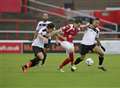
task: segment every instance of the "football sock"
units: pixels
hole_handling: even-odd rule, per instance
[[[36,57],[37,58],[35,58],[30,61],[32,64],[29,66],[32,67],[38,65],[40,61],[40,59]]]
[[[47,57],[47,54],[44,54],[44,59],[43,57],[42,64],[40,65],[44,65]]]
[[[103,56],[99,56],[99,65],[102,65],[103,61],[104,61],[104,57]]]
[[[63,68],[63,66],[64,66],[70,62],[70,59],[68,58],[66,58],[59,67],[59,68]]]
[[[69,53],[69,57],[70,59],[71,65],[73,65],[74,57],[73,51],[72,53]]]
[[[80,63],[82,61],[83,61],[79,56],[74,63],[76,65]]]

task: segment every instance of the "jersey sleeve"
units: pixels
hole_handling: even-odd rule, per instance
[[[37,24],[36,30],[38,33],[40,22]]]
[[[48,21],[47,24],[54,23],[52,21]]]
[[[99,38],[99,32],[96,36],[96,38]]]
[[[67,31],[70,27],[71,26],[67,25],[61,28],[62,30],[62,32],[67,32]]]
[[[38,31],[39,34],[43,34],[43,30],[46,28],[42,28],[39,30]]]

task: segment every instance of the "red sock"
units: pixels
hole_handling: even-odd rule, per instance
[[[70,54],[69,52],[69,56],[70,60],[72,66],[73,65],[74,57],[74,53],[72,51]]]
[[[70,60],[69,58],[66,58],[59,67],[60,68],[62,68],[71,61]]]

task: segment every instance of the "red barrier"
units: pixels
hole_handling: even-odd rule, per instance
[[[119,24],[120,24],[120,10],[115,10],[117,11],[95,11],[94,14],[95,17],[98,17],[105,20]]]
[[[22,53],[22,43],[0,43],[0,53]]]
[[[10,12],[15,13],[20,13],[21,11],[21,6],[22,0],[0,0],[0,12],[8,12],[12,13]]]

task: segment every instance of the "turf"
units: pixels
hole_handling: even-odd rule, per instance
[[[106,58],[104,63],[108,70],[107,72],[103,72],[97,69],[98,60],[96,55],[92,54],[87,55],[87,57],[92,57],[95,63],[91,66],[88,66],[83,62],[76,67],[78,68],[76,72],[72,72],[70,71],[70,67],[69,65],[64,68],[65,72],[64,73],[60,73],[57,69],[58,65],[62,62],[65,57],[65,54],[60,54],[56,53],[58,54],[48,54],[48,58],[46,63],[42,68],[40,65],[33,68],[29,70],[26,74],[22,73],[21,69],[21,65],[30,60],[33,56],[32,54],[1,54],[0,57],[0,88],[120,88],[120,55],[106,55],[105,58]]]

